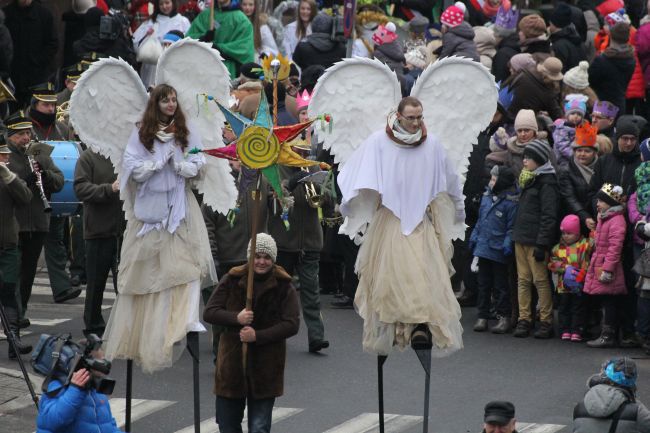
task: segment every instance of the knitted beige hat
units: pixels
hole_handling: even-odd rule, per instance
[[[564,74],[563,83],[575,89],[579,90],[583,90],[589,86],[588,73],[589,63],[586,61],[581,61],[578,66],[574,67],[570,69]]]
[[[275,241],[271,235],[264,233],[258,233],[256,239],[256,253],[268,254],[272,260],[275,264],[277,257],[277,246]],[[247,251],[247,255],[250,256],[251,243],[249,240]]]
[[[516,131],[521,129],[525,129],[534,130],[536,133],[538,130],[538,126],[534,110],[526,109],[521,109],[517,114],[515,119],[514,126]]]

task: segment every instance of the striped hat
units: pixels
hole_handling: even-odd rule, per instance
[[[550,155],[550,147],[545,140],[534,139],[525,146],[523,153],[524,157],[531,159],[536,162],[540,166],[545,164],[549,161]]]

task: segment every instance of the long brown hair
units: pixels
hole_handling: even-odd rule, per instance
[[[260,49],[262,45],[261,36],[261,23],[260,14],[258,10],[258,0],[252,0],[254,5],[254,10],[252,16],[248,17],[251,22],[253,27],[254,39],[254,46],[256,50]],[[241,10],[243,5],[243,0],[242,0],[240,6]]]
[[[162,99],[172,94],[177,95],[176,89],[166,84],[162,84],[155,87],[151,92],[144,114],[140,123],[139,138],[145,148],[151,152],[153,151],[153,143],[160,128],[160,124],[163,123],[163,117],[158,105]],[[172,126],[175,137],[176,143],[180,145],[184,151],[188,144],[187,138],[189,134],[186,124],[186,120],[179,103],[173,117],[173,122]]]
[[[310,16],[310,24],[318,13],[318,8],[316,2],[313,0],[300,0],[300,1],[296,10],[296,20],[297,24],[296,27],[296,35],[299,41],[306,36],[307,27],[302,21],[300,17],[300,5],[303,3],[308,3],[311,9]]]

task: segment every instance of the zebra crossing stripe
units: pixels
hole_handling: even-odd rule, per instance
[[[68,318],[66,319],[30,319],[30,321],[31,325],[42,326],[55,326],[68,321],[72,320],[72,318]]]
[[[379,413],[364,413],[324,432],[325,433],[367,433],[379,431]],[[384,414],[385,433],[398,433],[422,423],[423,417],[419,416],[388,414]]]
[[[175,401],[136,399],[132,399],[131,421],[134,422],[142,418],[172,405],[176,403]],[[118,427],[123,427],[125,423],[126,407],[126,398],[111,398],[109,402],[113,416],[115,419]]]
[[[303,411],[303,409],[295,408],[274,407],[272,414],[272,425],[297,414]],[[201,422],[200,427],[200,433],[219,433],[219,429],[216,423],[214,416]],[[242,429],[243,433],[248,432],[247,419],[247,412],[245,411],[242,423]],[[194,433],[194,426],[192,425],[174,433]]]
[[[565,427],[564,425],[548,424],[526,423],[517,423],[516,429],[520,433],[555,433],[561,430]]]
[[[45,295],[52,296],[52,291],[47,278],[36,278],[34,284],[32,288],[32,295],[39,295],[43,296]],[[116,295],[113,289],[112,283],[107,282],[106,288],[104,292],[103,298],[106,300],[116,300]],[[78,298],[85,298],[86,296],[85,290],[82,290]]]

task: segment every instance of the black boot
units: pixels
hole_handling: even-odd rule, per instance
[[[593,340],[587,342],[587,346],[593,348],[611,348],[616,347],[616,342],[615,331],[612,327],[604,326],[603,325],[601,333],[599,337]]]
[[[5,307],[5,313],[7,317],[9,323],[8,324],[9,331],[11,335],[7,339],[12,338],[16,346],[16,348],[21,355],[30,353],[32,350],[32,346],[27,344],[22,343],[20,339],[20,332],[18,324],[18,313],[16,309],[9,307]],[[9,345],[8,351],[8,355],[9,359],[16,359],[17,355],[14,350],[14,346],[8,341]]]

